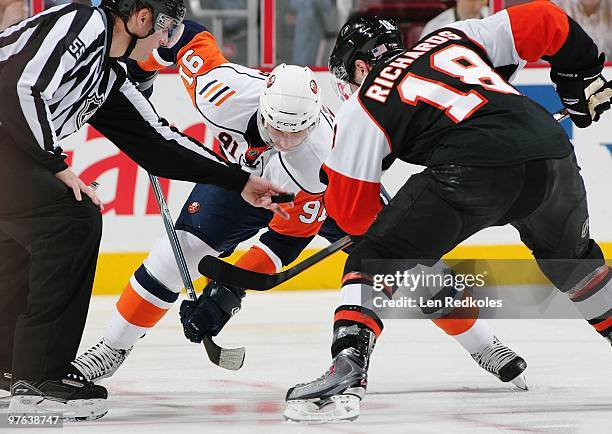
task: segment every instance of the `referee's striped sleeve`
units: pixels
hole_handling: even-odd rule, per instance
[[[48,102],[62,83],[73,71],[79,60],[101,45],[101,38],[105,38],[105,27],[100,14],[91,8],[77,8],[52,20],[45,20],[43,15],[11,30],[1,41],[3,56],[9,57],[0,85],[0,98],[7,109],[1,115],[3,126],[17,143],[34,158],[55,173],[67,168],[62,156],[52,153],[58,141],[53,124]],[[12,69],[9,63],[19,55],[19,60]]]
[[[130,81],[125,80],[118,91],[115,91],[88,122],[104,135],[148,172],[161,177],[200,183],[212,184],[232,190],[242,191],[250,175],[237,165],[227,165],[219,161],[215,154],[194,139],[181,133],[158,116],[150,102],[140,93]]]

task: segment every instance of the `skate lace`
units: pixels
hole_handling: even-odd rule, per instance
[[[105,344],[104,341],[100,341],[100,342],[85,352],[74,361],[72,363],[84,376],[90,379],[96,378],[107,374],[115,365],[119,363],[125,358],[126,352],[125,350],[114,349]]]
[[[334,372],[338,357],[341,357],[342,353],[338,355],[337,355],[332,362],[332,364],[325,373],[318,377],[313,380],[307,382],[301,383],[296,384],[295,388],[296,387],[304,386],[324,380],[325,378],[330,376]],[[344,350],[348,352],[344,355],[349,355],[355,356],[354,351],[350,351]]]
[[[306,386],[307,385],[318,382],[329,376],[333,372],[334,368],[334,367],[333,363],[324,374],[318,377],[313,380],[306,382],[296,384],[295,388],[296,387]]]
[[[484,369],[491,373],[498,375],[500,370],[504,366],[510,361],[517,357],[516,353],[511,350],[500,342],[496,337],[493,343],[480,352],[472,354],[473,359]]]

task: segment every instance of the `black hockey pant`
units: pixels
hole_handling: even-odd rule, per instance
[[[94,278],[102,227],[101,215],[96,206],[84,195],[82,202],[76,202],[72,192],[50,172],[21,151],[0,130],[0,372],[12,372],[15,379],[57,379],[65,374],[70,362],[76,355],[84,327]]]
[[[350,254],[345,267],[345,273],[360,271],[363,259],[415,259],[415,264],[431,265],[468,237],[487,227],[511,224],[519,231],[522,241],[531,249],[543,273],[563,292],[572,291],[569,295],[586,318],[603,336],[608,336],[612,330],[609,319],[612,306],[612,274],[605,266],[603,254],[596,242],[590,239],[586,193],[574,153],[564,158],[534,161],[512,166],[498,167],[470,167],[451,165],[432,167],[411,177],[379,215],[363,239]]]

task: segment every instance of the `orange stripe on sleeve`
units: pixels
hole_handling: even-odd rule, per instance
[[[215,105],[218,107],[220,106],[235,94],[237,92],[232,90],[232,91],[227,94],[216,103]]]
[[[235,265],[241,268],[252,271],[263,273],[274,273],[277,271],[274,263],[264,250],[256,246],[253,246],[244,254],[240,258]]]
[[[177,61],[179,62],[179,66],[186,60],[191,59],[193,55],[200,57],[204,62],[202,66],[200,66],[196,73],[198,76],[204,74],[210,71],[210,70],[228,62],[228,61],[223,55],[215,40],[214,36],[208,32],[200,32],[191,41],[179,50],[177,57]],[[186,56],[185,55],[189,52],[193,52]]]
[[[522,59],[531,62],[539,60],[543,56],[551,56],[558,52],[565,42],[569,34],[569,24],[568,17],[562,9],[548,1],[536,1],[509,8],[507,12],[510,19],[514,41],[517,52]]]
[[[152,52],[147,59],[143,61],[138,61],[137,63],[140,68],[145,71],[156,71],[165,69],[168,65],[163,65],[158,62]]]
[[[119,312],[123,318],[131,324],[140,327],[150,328],[156,325],[159,320],[166,314],[167,310],[159,308],[141,297],[132,287],[131,284],[128,284],[121,295],[116,305]]]
[[[215,85],[203,96],[205,100],[206,99],[222,86],[223,86],[223,83],[219,83]]]

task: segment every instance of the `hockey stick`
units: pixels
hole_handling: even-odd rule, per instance
[[[237,287],[260,291],[266,291],[292,278],[336,252],[352,244],[351,238],[347,235],[301,262],[290,268],[279,273],[273,274],[260,273],[246,270],[211,256],[205,256],[200,262],[198,267],[201,274],[213,280]]]
[[[339,250],[349,246],[352,242],[349,236],[345,236],[334,243],[321,250],[312,256],[290,268],[279,273],[272,274],[260,273],[243,269],[217,258],[209,256],[205,256],[200,262],[198,268],[201,274],[213,280],[225,283],[229,285],[252,290],[265,291],[275,287],[294,277],[303,271],[311,267]],[[553,118],[559,123],[568,118],[569,114],[566,108],[563,109],[553,114]]]
[[[569,113],[567,109],[568,108],[564,108],[559,111],[553,114],[553,118],[559,123],[563,121],[569,117]]]
[[[184,285],[190,300],[195,301],[197,297],[195,291],[184,256],[173,223],[171,216],[158,179],[156,176],[149,174],[149,178],[152,186],[155,197],[159,207],[166,232],[170,242],[177,265]],[[245,347],[229,349],[222,348],[213,342],[211,338],[205,337],[203,340],[204,347],[211,362],[216,365],[229,370],[238,370],[243,366],[245,355]]]

